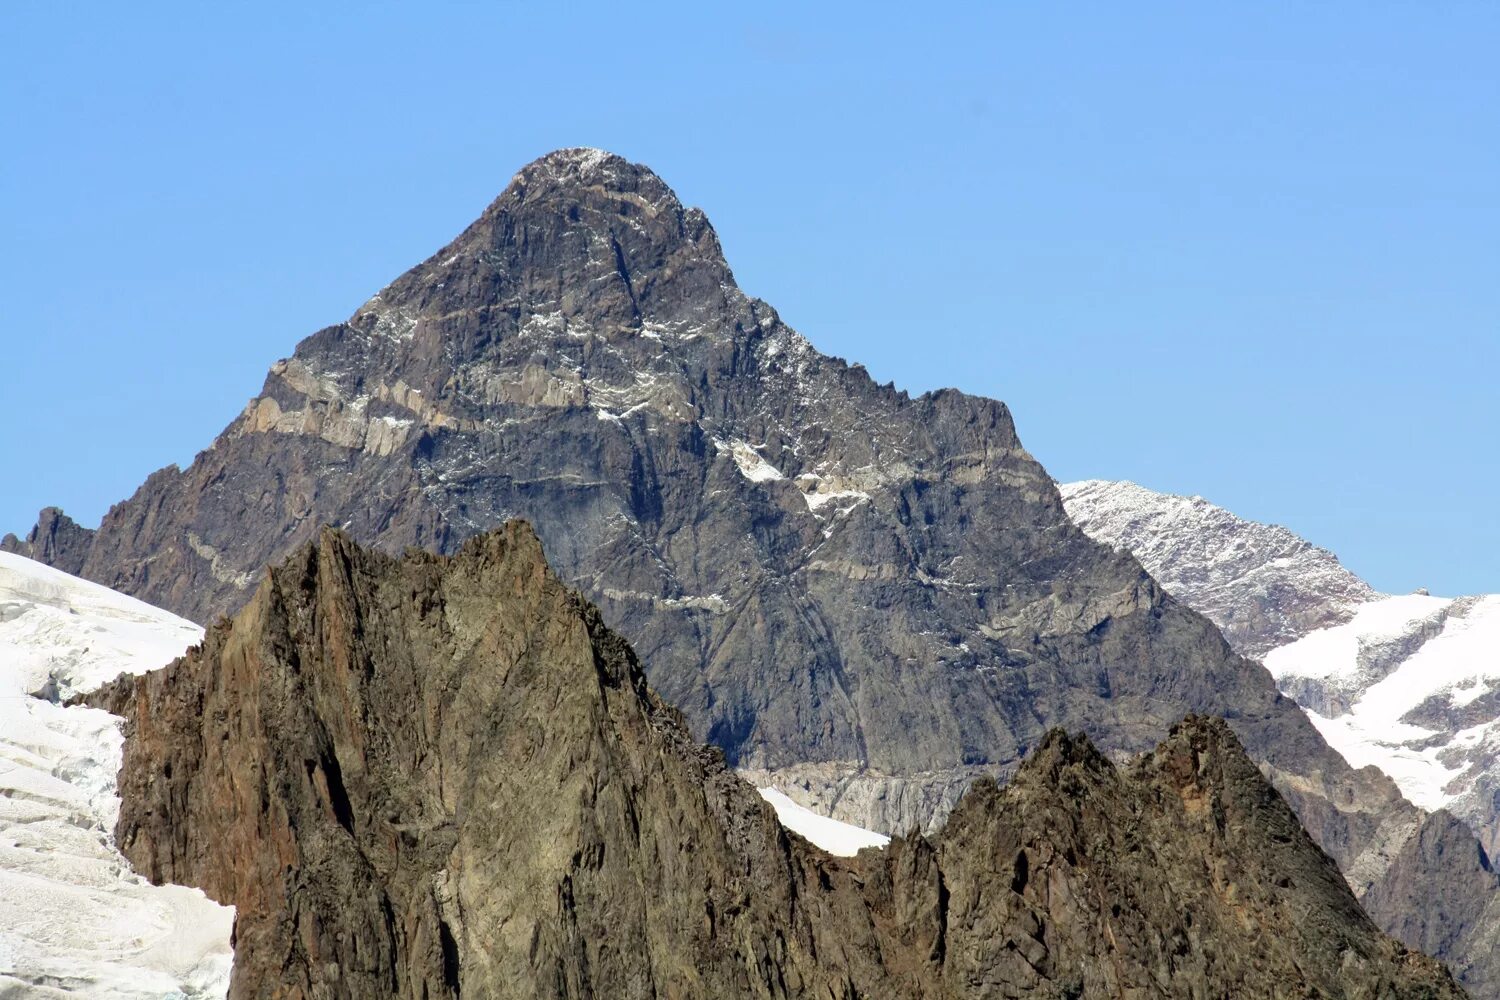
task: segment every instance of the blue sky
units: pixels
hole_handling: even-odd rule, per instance
[[[948,384],[1008,401],[1027,445],[1059,479],[1105,476],[1208,497],[1246,516],[1283,523],[1333,550],[1380,589],[1460,593],[1500,589],[1500,4],[1331,2],[1308,4],[758,5],[752,14],[721,5],[305,5],[7,3],[0,13],[0,302],[0,530],[26,531],[40,506],[56,503],[90,524],[162,464],[189,462],[258,390],[267,365],[457,234],[529,159],[562,145],[603,146],[648,164],[714,221],[742,287],[768,300],[815,343],[915,392]]]

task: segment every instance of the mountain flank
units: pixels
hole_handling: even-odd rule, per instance
[[[399,559],[365,549],[331,528],[263,576],[250,603],[183,658],[150,675],[121,678],[93,699],[128,718],[118,843],[150,878],[195,884],[237,909],[232,997],[1019,997],[1462,997],[1444,969],[1382,935],[1361,911],[1335,865],[1310,839],[1222,721],[1190,717],[1153,750],[1119,769],[1082,737],[1051,730],[1004,789],[985,778],[964,794],[941,833],[902,837],[850,859],[836,858],[785,832],[754,789],[726,768],[721,752],[693,742],[680,716],[651,691],[632,651],[591,606],[550,572],[531,528],[519,522],[469,540],[453,558],[412,551]]]
[[[1349,622],[1357,607],[1376,598],[1376,592],[1327,550],[1319,548],[1284,527],[1248,521],[1201,498],[1159,493],[1129,482],[1089,480],[1059,486],[1068,514],[1091,538],[1128,549],[1167,590],[1212,620],[1236,650],[1256,659],[1317,629]]]

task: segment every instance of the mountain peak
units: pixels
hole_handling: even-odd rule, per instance
[[[463,363],[484,356],[491,347],[537,326],[567,328],[564,337],[639,332],[646,327],[703,327],[706,311],[721,312],[725,302],[742,300],[713,229],[701,210],[685,208],[673,190],[651,169],[600,149],[570,148],[551,152],[525,165],[481,215],[449,244],[381,290],[343,326],[369,338],[414,346],[397,350],[384,360],[386,368],[420,376],[427,364]],[[423,390],[432,394],[452,373],[445,371]]]
[[[480,225],[489,217],[500,214],[560,212],[570,224],[593,229],[614,218],[635,219],[643,223],[659,219],[674,223],[689,214],[671,187],[650,168],[603,149],[571,146],[548,153],[523,166],[476,224]],[[702,220],[702,213],[693,209],[692,216]],[[601,214],[586,218],[590,211]]]
[[[14,534],[6,534],[0,541],[0,552],[9,552],[42,562],[71,574],[77,574],[82,566],[93,537],[93,531],[79,525],[58,507],[48,506],[40,511],[36,524],[23,541]]]
[[[618,154],[594,147],[564,147],[545,154],[537,158],[517,172],[516,179],[520,179],[530,174],[544,174],[559,178],[573,177],[583,181],[606,180],[634,173],[656,175],[643,165],[632,163]]]

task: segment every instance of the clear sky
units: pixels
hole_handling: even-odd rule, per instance
[[[474,218],[524,162],[561,145],[601,146],[648,164],[714,221],[739,281],[822,348],[915,392],[948,384],[1008,401],[1027,445],[1058,478],[1129,478],[1161,490],[1201,494],[1246,516],[1285,524],[1333,550],[1380,589],[1456,593],[1500,591],[1500,5],[1493,2],[1156,3],[917,5],[526,4],[58,4],[10,0],[0,21],[0,530],[26,531],[40,506],[58,504],[89,525],[160,465],[190,461],[258,390],[266,368],[314,329],[335,322]]]

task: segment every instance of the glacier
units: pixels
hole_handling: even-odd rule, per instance
[[[785,793],[774,787],[762,787],[757,790],[763,799],[773,807],[782,826],[833,855],[850,857],[867,847],[882,848],[890,843],[889,837],[864,828],[826,817],[796,802]]]
[[[59,702],[125,672],[137,673],[161,667],[202,638],[198,626],[136,600],[16,555],[0,552],[0,997],[33,999],[82,996],[104,1000],[181,1000],[225,997],[230,974],[233,909],[213,903],[199,890],[170,885],[154,886],[132,871],[111,838],[120,803],[114,788],[123,744],[120,719],[103,711]]]

